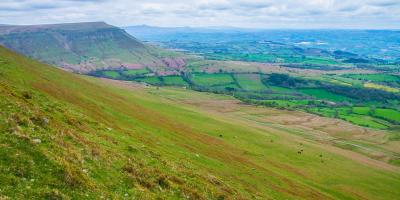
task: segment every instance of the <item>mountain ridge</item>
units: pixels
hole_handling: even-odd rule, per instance
[[[49,24],[27,25],[8,25],[6,24],[0,25],[0,35],[3,34],[9,33],[33,31],[44,30],[68,30],[93,29],[114,28],[118,28],[116,27],[108,24],[104,22],[81,22],[77,23],[71,23],[53,24]]]
[[[69,71],[80,73],[88,73],[92,71],[109,69],[130,68],[161,67],[169,68],[170,66],[164,62],[164,58],[173,59],[181,57],[177,53],[168,51],[148,44],[143,43],[120,28],[101,22],[88,22],[86,23],[77,23],[59,24],[41,25],[15,26],[9,25],[0,27],[0,43],[6,47],[35,59],[54,65],[58,66]],[[179,64],[182,59],[178,59]]]

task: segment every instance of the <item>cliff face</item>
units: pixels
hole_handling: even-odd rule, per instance
[[[56,65],[70,71],[81,73],[86,73],[94,70],[105,69],[111,69],[131,66],[142,67],[151,66],[156,63],[169,68],[169,62],[164,62],[163,59],[170,59],[174,60],[176,58],[167,58],[159,56],[164,50],[144,44],[128,34],[122,29],[98,22],[99,23],[88,23],[49,25],[25,26],[0,26],[0,44],[15,51],[50,64]]]

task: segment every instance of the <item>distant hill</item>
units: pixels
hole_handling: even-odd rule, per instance
[[[194,34],[228,33],[232,33],[249,32],[259,30],[257,29],[248,29],[232,27],[160,27],[144,25],[137,25],[135,26],[131,26],[123,27],[129,34],[134,35],[140,39],[144,40],[155,41],[164,41],[162,39],[173,38],[179,35],[180,36],[187,34],[191,35]]]
[[[0,43],[6,47],[28,56],[50,64],[56,65],[70,71],[81,73],[86,73],[101,69],[135,68],[152,67],[175,67],[183,63],[182,59],[178,58],[178,54],[161,49],[141,42],[121,29],[102,22],[88,22],[86,23],[77,23],[21,26],[9,25],[0,26]],[[179,59],[176,63],[174,59]]]
[[[191,51],[200,49],[196,43],[202,43],[209,47],[216,47],[213,50],[222,48],[219,46],[214,46],[215,43],[223,43],[223,48],[227,47],[226,42],[232,42],[236,45],[250,44],[250,48],[246,49],[240,49],[241,53],[254,47],[251,42],[271,41],[302,48],[306,48],[319,49],[332,52],[336,51],[347,52],[347,55],[341,56],[358,56],[373,59],[381,59],[396,63],[400,50],[399,31],[393,30],[348,30],[344,29],[340,30],[330,29],[312,30],[268,29],[268,27],[261,27],[258,29],[251,29],[230,27],[158,27],[142,25],[140,26],[129,26],[124,28],[127,32],[142,40],[161,43],[166,47],[183,49]],[[193,43],[194,48],[187,48],[187,43]],[[226,49],[235,49],[230,47]],[[330,56],[337,56],[333,54]]]

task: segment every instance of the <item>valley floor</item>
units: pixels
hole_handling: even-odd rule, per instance
[[[388,140],[388,135],[399,133],[361,127],[342,120],[322,117],[302,112],[276,109],[244,104],[230,96],[188,90],[184,88],[147,86],[139,83],[125,82],[106,79],[101,80],[107,84],[125,88],[136,93],[143,92],[164,103],[186,109],[190,112],[197,113],[228,124],[233,124],[256,130],[257,134],[244,136],[227,133],[221,130],[211,134],[236,147],[243,147],[243,155],[261,162],[260,165],[264,166],[265,162],[269,163],[277,161],[273,166],[283,169],[300,176],[311,182],[322,178],[323,182],[331,182],[325,178],[341,174],[345,171],[353,171],[352,167],[337,163],[337,159],[351,161],[355,165],[359,165],[356,171],[364,167],[388,173],[400,174],[400,167],[389,163],[400,158],[400,142]],[[281,152],[277,149],[266,151],[262,148],[271,148],[270,144],[259,147],[260,152],[252,148],[251,140],[256,147],[261,140],[267,140],[272,144],[276,143],[292,150]],[[365,197],[362,192],[358,193],[356,188],[345,188],[358,198]],[[348,174],[350,179],[354,178],[358,179],[361,174]],[[363,185],[363,181],[359,180],[353,184]],[[181,117],[175,116],[177,121],[181,121]],[[288,162],[283,164],[280,159],[284,159]],[[235,141],[240,138],[246,141]],[[306,164],[311,158],[312,163]],[[333,184],[330,188],[336,188]],[[272,153],[272,157],[267,155]],[[288,153],[293,155],[283,155]],[[319,162],[316,166],[314,162]],[[303,155],[307,158],[302,159]]]
[[[227,95],[223,95],[198,92],[182,88],[170,87],[155,87],[129,82],[125,82],[106,79],[101,80],[118,86],[122,86],[134,91],[140,90],[148,92],[172,103],[203,114],[208,116],[212,116],[227,122],[232,122],[264,130],[268,132],[274,132],[281,135],[286,135],[316,145],[329,151],[337,153],[349,158],[368,165],[388,170],[400,172],[400,166],[388,164],[391,159],[395,160],[400,158],[400,141],[392,141],[388,139],[388,135],[398,133],[389,131],[379,130],[358,126],[342,120],[323,117],[303,112],[285,110],[281,110],[260,106],[248,105]]]

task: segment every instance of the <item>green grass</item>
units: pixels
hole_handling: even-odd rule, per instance
[[[240,89],[236,84],[232,83],[228,84],[222,85],[218,85],[210,86],[210,89],[224,90],[228,90],[232,89],[232,88],[237,90]]]
[[[129,70],[125,70],[121,72],[123,74],[121,75],[130,76],[134,76],[141,75],[149,73],[149,70],[146,68],[142,68],[144,69],[139,69],[131,70],[133,69]]]
[[[277,86],[269,86],[271,85],[267,86],[268,88],[269,89],[277,92],[281,92],[288,93],[295,92],[295,90],[293,89],[283,87]]]
[[[371,88],[385,91],[387,92],[400,93],[400,89],[398,88],[388,86],[380,84],[370,83],[372,82],[366,82],[368,83],[364,83],[363,86],[367,88]]]
[[[388,138],[391,142],[392,141],[400,141],[400,132],[397,128],[397,130],[394,130],[390,132],[389,131]]]
[[[389,109],[383,109],[377,108],[373,114],[373,115],[379,117],[393,121],[400,123],[400,112],[395,110]]]
[[[374,128],[379,129],[383,129],[388,128],[386,125],[379,123],[375,120],[372,118],[368,116],[354,114],[350,114],[348,115],[341,115],[339,116],[340,118],[358,125]]]
[[[392,123],[389,122],[376,117],[376,115],[371,115],[370,108],[368,107],[338,107],[334,108],[313,108],[312,111],[326,117],[336,117],[347,121],[360,126],[368,127],[376,129],[386,129],[392,126]]]
[[[149,64],[159,60],[165,57],[177,57],[181,54],[145,44],[144,44],[128,35],[123,30],[111,26],[107,28],[91,29],[83,27],[72,30],[44,30],[20,32],[3,35],[1,39],[5,43],[9,44],[9,47],[23,53],[28,56],[41,60],[47,63],[65,67],[72,67],[75,71],[86,72],[93,70],[93,67],[97,69],[106,69],[110,67],[118,67],[122,64]],[[64,44],[69,44],[72,48],[64,48]],[[55,35],[63,35],[66,37],[58,37]],[[93,39],[86,38],[89,34]]]
[[[362,86],[362,83],[364,82],[361,81],[346,77],[344,77],[337,75],[324,75],[320,77],[316,77],[317,80],[323,81],[331,83],[338,85],[349,86]]]
[[[285,108],[295,107],[305,105],[307,105],[309,101],[307,100],[263,100],[262,102],[272,103],[277,105],[278,106]]]
[[[400,76],[393,75],[387,74],[345,74],[344,77],[348,77],[354,79],[367,81],[380,82],[400,82]]]
[[[192,80],[196,85],[205,86],[223,85],[227,85],[233,83],[234,81],[231,75],[229,74],[192,74]]]
[[[352,110],[353,108],[353,113],[361,115],[369,115],[370,111],[370,108],[368,107],[353,107]]]
[[[140,78],[135,79],[135,81],[148,83],[149,84],[154,85],[158,85],[162,84],[162,82],[159,77],[153,76],[152,77],[148,77]]]
[[[278,130],[271,127],[264,129],[255,124],[215,113],[212,109],[218,99],[213,99],[208,110],[199,110],[196,104],[192,106],[170,100],[161,93],[165,91],[186,98],[193,98],[199,104],[209,94],[173,88],[138,87],[69,73],[20,56],[0,47],[0,57],[7,62],[0,62],[0,181],[1,185],[0,198],[22,199],[207,199],[311,199],[396,199],[400,194],[400,173],[359,162],[329,150],[322,145],[291,135],[295,130]],[[303,154],[298,154],[299,148],[305,149]],[[299,141],[305,145],[300,148]],[[324,162],[320,162],[322,153]]]
[[[390,109],[384,109],[380,108],[374,109],[376,111],[372,111],[370,107],[353,107],[352,110],[353,115],[349,116],[340,115],[342,119],[343,118],[351,122],[362,126],[366,126],[379,129],[383,128],[387,128],[392,124],[386,121],[395,122],[399,122],[400,118],[400,112]],[[345,109],[349,111],[350,108]]]
[[[320,57],[308,57],[306,58],[301,62],[305,64],[324,65],[334,65],[341,64],[341,63],[333,59],[326,58]]]
[[[361,115],[370,115],[374,116],[391,121],[398,122],[400,122],[400,112],[392,109],[375,108],[373,112],[370,107],[353,107],[353,113]]]
[[[320,99],[334,101],[338,102],[343,101],[351,101],[351,98],[349,98],[345,96],[340,95],[327,91],[323,89],[316,89],[302,88],[304,89],[299,89],[300,92],[314,97],[318,99]]]
[[[107,78],[117,79],[121,76],[118,71],[104,71],[102,72],[104,76],[109,77]]]
[[[211,74],[195,73],[192,78],[193,83],[205,87],[211,91],[229,91],[236,88],[235,96],[249,103],[259,104],[269,106],[275,106],[280,108],[297,109],[318,114],[327,117],[338,117],[357,125],[380,129],[386,129],[395,125],[397,120],[390,118],[385,118],[381,116],[371,115],[368,107],[355,107],[351,112],[349,107],[345,108],[332,108],[318,101],[310,101],[308,96],[312,96],[318,100],[322,100],[338,102],[354,102],[354,99],[341,95],[330,92],[324,89],[312,88],[302,88],[298,89],[264,85],[260,78],[260,74],[233,74],[234,78],[229,74]],[[179,76],[167,76],[159,78],[149,77],[136,79],[145,82],[155,85],[184,86],[190,85]],[[364,117],[354,116],[346,116],[350,113],[363,116]],[[366,120],[365,124],[359,120]],[[330,76],[325,76],[324,79]],[[345,117],[340,117],[337,115],[343,116]]]
[[[235,78],[242,89],[247,90],[258,90],[258,91],[267,89],[265,85],[261,82],[260,75],[256,74],[237,74],[236,73]]]
[[[181,76],[164,76],[163,78],[162,76],[163,82],[165,85],[178,86],[188,86],[188,83],[187,82],[183,80]]]
[[[311,110],[315,113],[316,113],[325,117],[331,117],[331,118],[335,117],[336,110],[335,109],[324,107],[322,108],[318,107],[314,107],[316,108],[311,108]]]

